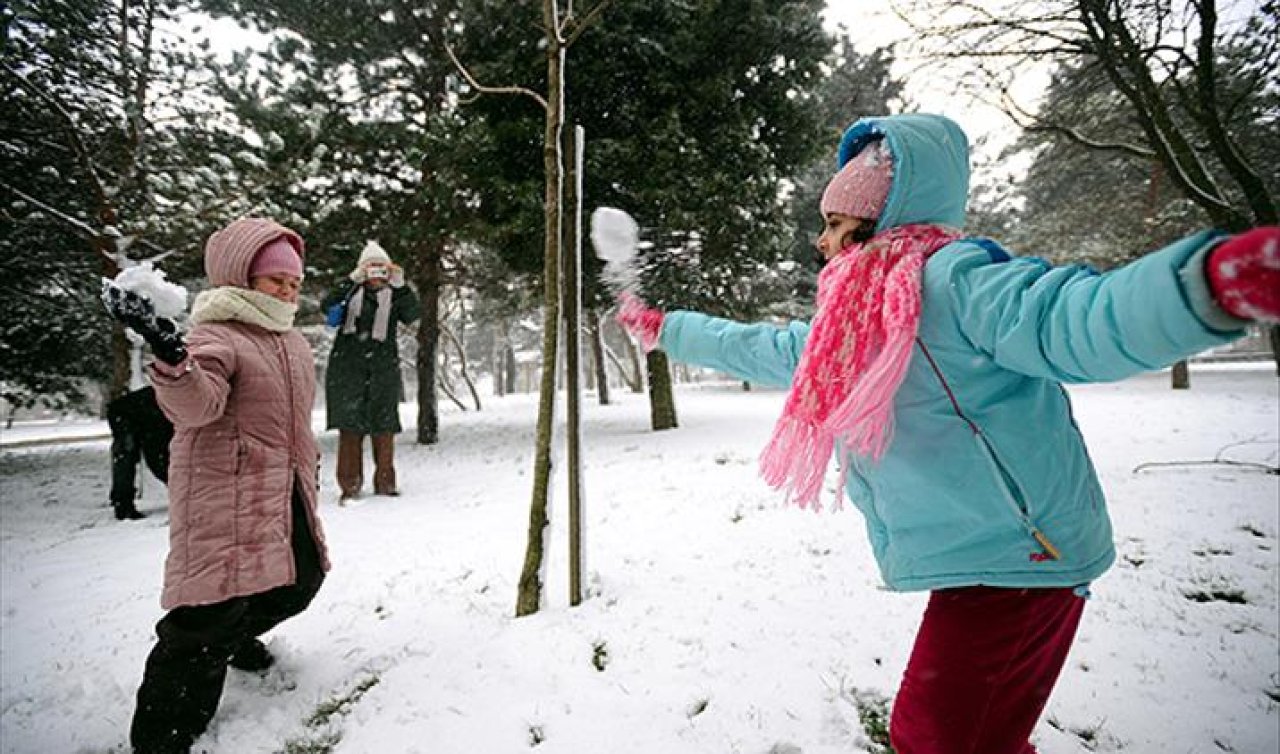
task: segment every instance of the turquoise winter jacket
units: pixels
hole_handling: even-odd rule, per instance
[[[1206,231],[1184,239],[1104,275],[1080,266],[1052,267],[1038,258],[1011,258],[995,243],[970,238],[953,242],[930,257],[923,275],[923,307],[916,348],[894,405],[895,434],[880,463],[850,456],[846,492],[862,513],[885,584],[906,591],[965,586],[1060,587],[1081,585],[1101,575],[1115,559],[1111,526],[1100,486],[1062,384],[1117,380],[1165,365],[1240,336],[1245,324],[1215,307],[1202,272],[1204,257],[1218,236]],[[957,125],[939,116],[910,115],[860,120],[845,134],[839,158],[842,165],[874,134],[883,135],[895,158],[895,176],[878,229],[919,222],[962,226],[968,177],[966,140]],[[674,359],[718,369],[760,384],[788,387],[809,331],[806,323],[746,325],[681,310],[665,315],[660,346]]]

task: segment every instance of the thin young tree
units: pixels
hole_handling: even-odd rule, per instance
[[[481,94],[516,94],[529,97],[538,102],[545,114],[542,148],[544,176],[543,321],[542,364],[538,415],[535,436],[534,478],[525,558],[518,586],[515,615],[524,616],[537,612],[541,605],[543,586],[542,570],[545,558],[545,536],[549,523],[548,509],[551,473],[551,455],[554,426],[559,337],[561,270],[560,262],[563,218],[562,208],[564,165],[562,150],[562,132],[565,114],[565,64],[567,51],[584,31],[599,17],[612,0],[600,0],[584,16],[576,17],[571,0],[563,11],[556,0],[543,0],[541,8],[546,71],[546,97],[528,88],[516,86],[488,86],[477,81],[455,56],[453,60],[469,85]]]

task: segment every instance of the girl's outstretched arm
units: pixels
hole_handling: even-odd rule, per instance
[[[1242,336],[1248,321],[1231,315],[1214,300],[1205,272],[1205,259],[1222,243],[1222,235],[1204,231],[1150,253],[1129,264],[1102,274],[1082,265],[1054,266],[1033,257],[994,263],[986,253],[961,251],[935,259],[926,272],[926,287],[933,289],[934,299],[952,307],[961,333],[980,351],[1005,368],[1028,375],[1066,382],[1112,381],[1156,369]]]

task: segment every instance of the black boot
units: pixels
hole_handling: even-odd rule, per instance
[[[148,656],[142,682],[137,694],[137,704],[130,730],[130,738],[133,754],[188,754],[195,740],[205,732],[218,707],[227,670],[225,650],[221,652],[162,639]]]
[[[145,518],[146,515],[137,509],[133,501],[130,500],[125,502],[113,502],[114,513],[117,520],[136,520]]]
[[[247,641],[240,646],[229,658],[228,663],[231,667],[244,671],[253,672],[261,672],[271,667],[275,661],[274,657],[261,641],[255,638]]]

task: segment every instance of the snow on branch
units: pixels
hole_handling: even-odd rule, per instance
[[[25,75],[6,63],[0,61],[0,67],[17,81],[20,86],[47,104],[58,116],[63,123],[68,137],[76,154],[89,177],[100,203],[106,204],[109,193],[100,177],[87,145],[83,141],[79,128],[72,116],[57,98],[43,88],[30,81]]]
[[[88,239],[96,239],[100,234],[91,226],[85,222],[69,215],[1,180],[0,187],[11,192],[23,200],[35,206],[54,217],[64,224],[70,226],[74,231]]]

